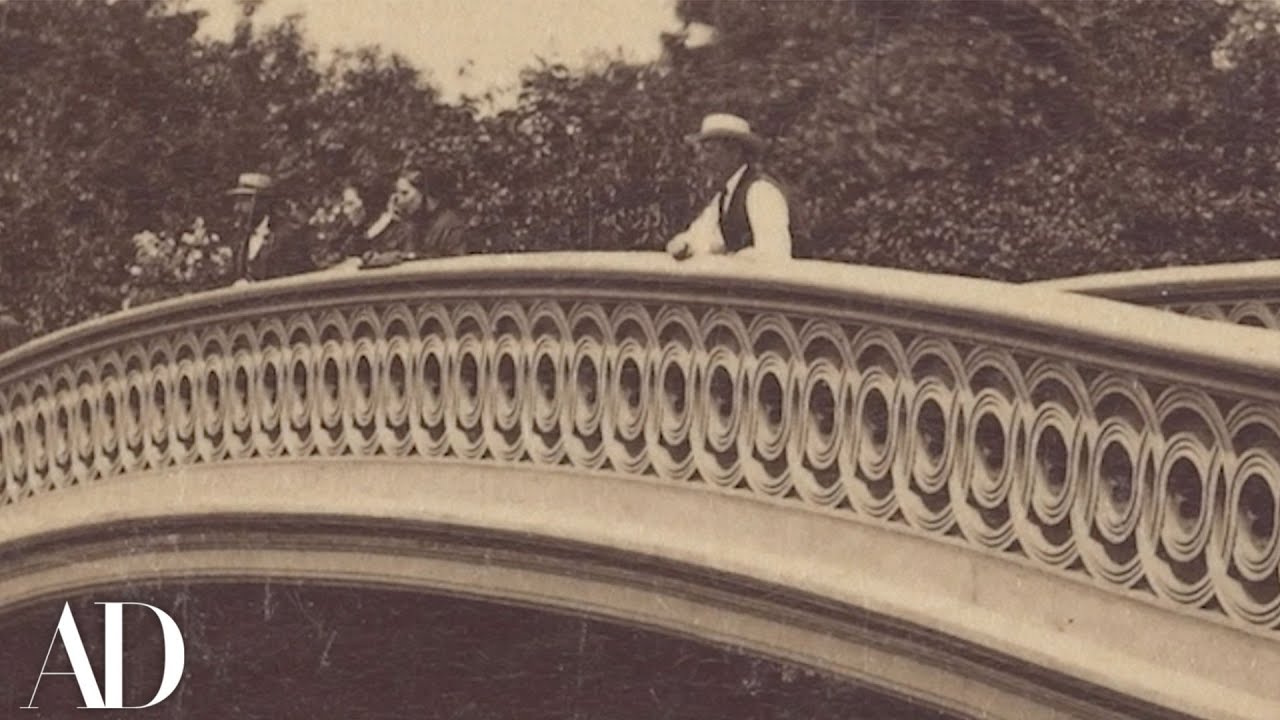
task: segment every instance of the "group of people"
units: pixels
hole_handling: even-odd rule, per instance
[[[446,178],[417,168],[406,168],[399,173],[383,211],[368,223],[363,202],[353,187],[345,190],[341,210],[343,232],[319,252],[306,234],[288,226],[288,218],[274,213],[278,193],[271,176],[254,172],[240,174],[236,186],[226,192],[233,200],[237,231],[243,240],[233,246],[231,263],[236,283],[307,272],[330,265],[345,258],[359,258],[359,268],[379,268],[421,258],[463,255],[473,246],[468,222],[451,200],[454,187]],[[698,132],[687,137],[703,170],[719,189],[702,211],[684,231],[667,242],[666,251],[677,260],[709,255],[727,255],[771,261],[792,257],[791,213],[784,187],[760,168],[766,141],[752,129],[747,120],[735,115],[720,113],[705,116]],[[0,312],[0,352],[25,340],[22,326],[11,314]]]
[[[686,138],[697,152],[700,165],[713,181],[723,186],[690,225],[667,244],[667,252],[679,261],[703,255],[731,255],[772,260],[791,258],[792,242],[788,201],[780,183],[761,170],[760,161],[767,144],[743,117],[718,112],[705,117],[698,132]],[[355,190],[348,187],[341,207],[348,235],[338,240],[334,256],[360,258],[360,268],[386,267],[412,259],[460,255],[468,252],[468,222],[448,199],[451,187],[439,178],[412,167],[399,173],[383,213],[364,228],[364,206]],[[318,267],[311,248],[299,240],[296,233],[282,232],[272,214],[273,183],[269,175],[246,172],[228,193],[235,199],[235,213],[245,238],[235,255],[235,276],[239,282],[304,272]]]
[[[341,208],[344,231],[320,253],[292,228],[284,226],[287,221],[275,215],[275,186],[270,175],[254,172],[241,174],[235,187],[226,192],[232,199],[236,224],[245,239],[234,248],[233,271],[237,283],[306,272],[347,257],[360,258],[360,267],[384,267],[419,258],[463,255],[468,249],[468,223],[448,199],[449,193],[438,176],[434,178],[421,169],[407,168],[399,172],[383,212],[365,227],[365,206],[354,188],[345,189]]]

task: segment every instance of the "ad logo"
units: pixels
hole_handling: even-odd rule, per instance
[[[155,706],[170,696],[179,684],[185,664],[185,648],[181,633],[173,620],[167,613],[149,604],[136,602],[101,602],[94,604],[104,606],[104,687],[100,689],[82,642],[79,630],[69,604],[65,603],[29,703],[21,709],[36,709],[35,700],[41,680],[47,675],[75,675],[84,703],[81,709],[139,709]],[[143,706],[123,706],[123,608],[126,604],[149,608],[160,621],[164,644],[164,664],[161,684],[152,700]],[[71,672],[48,671],[47,666],[55,644],[60,638],[72,668]]]

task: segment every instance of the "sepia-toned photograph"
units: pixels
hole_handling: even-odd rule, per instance
[[[204,720],[963,720],[1280,720],[1280,0],[0,0],[0,717]]]

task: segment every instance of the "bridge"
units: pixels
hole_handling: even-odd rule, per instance
[[[0,618],[74,594],[146,581],[281,581],[438,593],[599,618],[773,658],[961,718],[1280,718],[1280,334],[1244,325],[1275,327],[1275,267],[1140,273],[1024,285],[807,261],[762,266],[725,258],[685,262],[638,252],[458,257],[375,271],[334,270],[190,296],[122,312],[37,339],[0,357]]]

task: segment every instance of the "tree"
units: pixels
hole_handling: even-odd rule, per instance
[[[1068,3],[1037,0],[790,2],[680,0],[676,11],[685,21],[714,27],[714,41],[695,47],[670,34],[661,61],[637,65],[613,59],[578,73],[549,62],[525,70],[516,107],[484,115],[473,100],[450,104],[404,59],[363,48],[321,64],[295,19],[259,28],[250,1],[230,42],[196,39],[199,16],[155,1],[0,4],[0,167],[0,299],[38,333],[118,307],[127,283],[140,300],[208,287],[227,281],[214,258],[230,245],[224,189],[244,170],[275,175],[292,221],[321,243],[341,189],[357,187],[369,205],[379,206],[402,163],[435,166],[456,178],[461,204],[479,227],[477,252],[565,249],[658,249],[693,216],[714,189],[697,185],[687,135],[709,111],[737,111],[773,140],[768,166],[791,184],[799,255],[1014,280],[1127,268],[1262,257],[1277,247],[1280,207],[1270,193],[1280,156],[1280,87],[1270,70],[1280,59],[1280,8],[1269,0]],[[161,272],[127,275],[137,249],[155,246],[187,254]]]
[[[118,239],[159,218],[154,187],[165,187],[163,153],[170,106],[181,105],[186,74],[178,70],[192,54],[195,18],[188,14],[166,14],[160,2],[124,2],[0,3],[0,94],[7,99],[0,109],[0,228],[0,267],[3,304],[9,305],[35,332],[42,332],[101,310],[115,299],[126,266]]]

